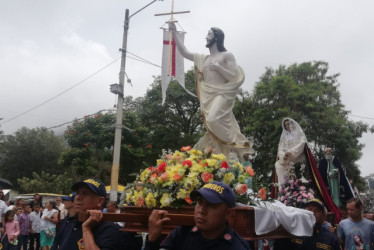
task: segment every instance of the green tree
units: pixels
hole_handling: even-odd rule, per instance
[[[17,179],[24,177],[31,177],[33,172],[40,174],[43,171],[53,173],[61,173],[62,171],[58,165],[58,159],[60,154],[64,148],[64,143],[62,138],[55,135],[53,131],[43,128],[30,129],[23,127],[17,131],[12,135],[6,136],[2,145],[1,150],[2,158],[0,162],[3,177],[11,181],[15,185],[17,185]]]
[[[234,111],[244,128],[244,133],[252,139],[256,153],[253,160],[255,168],[265,182],[269,183],[276,159],[279,139],[282,131],[281,122],[284,117],[290,117],[297,121],[303,129],[307,137],[309,144],[317,162],[323,157],[323,153],[326,147],[331,147],[335,150],[335,154],[340,160],[347,172],[347,176],[362,185],[362,181],[356,161],[361,157],[362,144],[358,141],[362,134],[368,130],[368,125],[361,122],[353,122],[348,120],[349,111],[345,110],[340,98],[338,78],[339,74],[328,75],[328,63],[320,61],[289,65],[289,67],[281,66],[276,70],[267,68],[265,73],[260,77],[260,81],[255,85],[253,96],[249,96],[248,93],[242,93]]]
[[[139,102],[139,107],[138,112],[142,123],[149,129],[151,136],[150,140],[156,156],[160,154],[162,149],[170,149],[174,150],[178,149],[182,146],[190,145],[194,145],[204,132],[204,128],[200,112],[200,105],[198,99],[190,95],[177,83],[172,81],[169,86],[165,103],[162,106],[161,87],[161,82],[160,78],[156,78],[144,97]],[[193,71],[191,70],[186,73],[185,82],[186,88],[193,92],[194,86],[194,78]]]
[[[33,172],[31,178],[25,177],[18,179],[18,183],[20,188],[19,191],[25,193],[45,193],[66,194],[71,194],[71,185],[78,180],[68,173],[58,174],[53,174],[42,171],[40,175],[34,172]]]

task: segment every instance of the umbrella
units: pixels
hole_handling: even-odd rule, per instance
[[[5,179],[1,178],[0,179],[0,188],[5,189],[9,189],[13,188],[13,186],[11,182]]]

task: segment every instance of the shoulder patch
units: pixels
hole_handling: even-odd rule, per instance
[[[78,248],[79,250],[83,250],[84,249],[83,238],[82,238],[77,242]]]
[[[289,240],[293,243],[300,244],[300,245],[304,242],[300,239],[296,238],[292,238]]]
[[[316,248],[329,250],[330,248],[331,250],[331,246],[329,245],[318,242],[317,241]]]

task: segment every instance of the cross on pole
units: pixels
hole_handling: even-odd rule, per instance
[[[170,20],[166,23],[173,23],[177,22],[174,18],[174,14],[179,14],[190,13],[190,11],[182,11],[174,12],[174,0],[172,0],[172,4],[171,11],[172,12],[166,13],[155,14],[155,16],[171,15],[170,16]],[[170,65],[171,61],[170,59],[172,52],[172,47],[176,47],[175,46],[172,42],[176,43],[173,40],[172,30],[169,30],[169,44],[168,61],[168,66],[167,73],[168,77],[170,74]]]

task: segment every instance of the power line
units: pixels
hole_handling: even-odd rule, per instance
[[[374,118],[367,117],[363,116],[360,116],[349,114],[349,116],[360,118],[374,120]]]
[[[95,72],[89,76],[75,84],[69,88],[54,96],[45,101],[38,105],[21,113],[22,114],[17,115],[14,117],[4,121],[0,123],[0,125],[7,123],[20,117],[28,113],[53,100],[67,92],[83,83],[89,79],[90,78],[102,71],[120,59],[122,58],[120,57],[119,57],[105,66]]]

